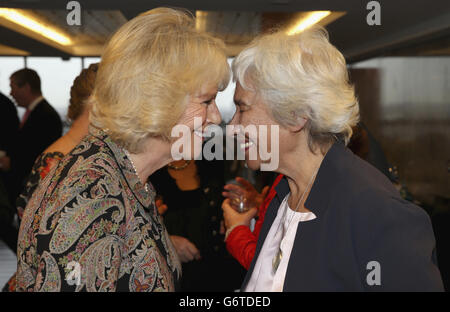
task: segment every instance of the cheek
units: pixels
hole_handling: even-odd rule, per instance
[[[196,107],[188,107],[188,108],[183,115],[180,121],[180,123],[188,126],[193,129],[194,123],[194,119],[197,118],[201,118],[202,123],[202,125],[206,118],[206,108],[201,105],[200,105]]]
[[[249,112],[241,112],[239,118],[239,124],[241,124],[245,126],[247,125],[256,124],[255,121],[256,121],[251,111],[247,111]]]
[[[279,139],[277,143],[278,143],[279,155],[282,155],[286,153],[289,153],[296,148],[297,145],[294,137],[288,133],[289,132],[285,130],[280,128]],[[275,144],[273,144],[274,146],[275,148]]]

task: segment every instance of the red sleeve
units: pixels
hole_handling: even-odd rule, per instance
[[[272,185],[270,190],[259,209],[259,216],[252,234],[248,226],[243,225],[235,227],[228,236],[226,242],[227,249],[234,258],[238,260],[240,264],[248,270],[255,254],[256,245],[262,225],[263,224],[266,211],[270,203],[276,194],[275,187],[283,177],[283,175],[279,174]]]
[[[257,221],[253,232],[256,237],[258,237],[264,221],[265,214],[270,203],[275,196],[276,192],[275,188],[283,177],[283,175],[279,174],[273,183],[269,191],[260,208]]]
[[[241,265],[248,270],[255,253],[257,238],[250,230],[246,225],[240,225],[233,229],[228,236],[226,241],[226,245],[227,249],[234,258],[238,260]]]

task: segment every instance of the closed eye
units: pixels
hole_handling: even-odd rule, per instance
[[[244,112],[249,110],[250,106],[245,104],[245,103],[239,101],[237,102],[236,103],[237,106],[241,112]]]
[[[215,99],[216,98],[212,98],[208,100],[203,102],[203,104],[209,105],[212,104]]]

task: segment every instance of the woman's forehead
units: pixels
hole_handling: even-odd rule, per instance
[[[216,95],[218,91],[218,87],[216,84],[208,83],[206,84],[204,84],[200,89],[193,93],[193,96],[196,97],[200,98],[203,97],[209,97],[214,96]]]
[[[234,95],[234,101],[236,104],[240,104],[251,105],[256,99],[257,94],[253,91],[244,89],[237,81],[235,92]]]

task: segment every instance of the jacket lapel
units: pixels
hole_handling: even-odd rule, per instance
[[[244,290],[253,272],[256,261],[261,250],[265,240],[272,225],[276,217],[279,208],[282,202],[285,197],[290,191],[287,180],[284,176],[279,183],[275,188],[276,194],[273,199],[270,203],[267,209],[265,217],[259,236],[254,256],[241,288],[241,292]]]
[[[323,215],[329,206],[330,199],[331,199],[335,183],[339,183],[339,179],[344,177],[342,168],[336,167],[336,163],[339,163],[340,159],[350,156],[345,146],[342,142],[335,142],[332,146],[323,160],[309,195],[304,205],[316,215],[316,219],[308,222],[308,226],[313,226],[322,220]],[[267,210],[264,222],[258,239],[254,257],[240,290],[244,290],[253,272],[255,264],[269,231],[276,217],[279,208],[284,198],[290,191],[289,185],[286,177],[283,177],[279,184],[275,188],[277,194],[271,202]],[[297,232],[293,250],[294,252],[300,249],[299,233]],[[286,277],[292,268],[290,265],[292,259],[290,259],[286,275]],[[285,286],[288,279],[285,278]],[[296,255],[291,254],[291,258]],[[302,227],[307,226],[303,224]]]

